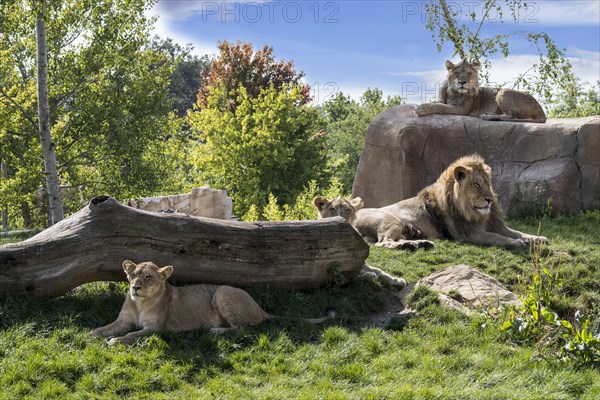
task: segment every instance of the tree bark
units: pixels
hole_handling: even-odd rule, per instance
[[[45,0],[41,0],[41,9],[38,13],[36,24],[37,60],[38,111],[39,119],[39,136],[42,149],[45,170],[46,184],[48,194],[50,214],[50,226],[64,218],[64,213],[58,179],[55,150],[55,144],[51,138],[50,129],[49,103],[48,96],[48,75],[47,46],[45,16]]]
[[[4,230],[8,230],[8,210],[6,207],[0,211],[1,215],[2,225],[2,229]],[[8,168],[6,163],[4,162],[0,162],[0,176],[5,180],[8,176]]]
[[[50,297],[60,295],[84,283],[103,280],[124,281],[126,277],[120,264],[127,258],[135,262],[152,261],[160,266],[174,265],[173,279],[177,283],[202,283],[225,284],[240,287],[264,284],[278,287],[307,289],[321,286],[332,280],[348,282],[358,274],[369,252],[369,247],[353,228],[340,217],[313,221],[249,222],[228,221],[177,214],[152,213],[121,205],[113,197],[99,196],[78,212],[35,236],[22,242],[0,246],[0,296],[29,294],[41,297]]]

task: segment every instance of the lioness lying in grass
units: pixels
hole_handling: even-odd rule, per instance
[[[274,317],[262,309],[246,291],[229,286],[201,284],[176,287],[169,284],[167,280],[174,270],[172,266],[159,267],[150,261],[137,264],[129,260],[123,261],[123,267],[130,285],[129,291],[118,317],[113,323],[93,330],[91,334],[97,337],[110,337],[116,335],[125,335],[113,337],[108,343],[109,345],[128,344],[143,336],[162,331],[179,332],[207,328],[215,332],[247,326],[257,325]],[[323,322],[333,317],[335,313],[331,312],[327,317],[307,320],[314,324]]]

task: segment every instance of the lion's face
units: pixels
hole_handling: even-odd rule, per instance
[[[446,67],[448,71],[447,80],[449,87],[459,93],[464,94],[468,93],[468,92],[477,90],[479,86],[478,77],[478,71],[480,67],[480,63],[477,61],[470,63],[465,59],[455,65],[450,61],[446,61]]]
[[[356,217],[356,212],[364,206],[362,199],[358,197],[348,201],[342,198],[335,198],[330,200],[322,196],[317,196],[313,201],[313,203],[317,209],[319,219],[340,216],[350,223],[352,223]]]
[[[123,267],[130,285],[129,293],[132,299],[154,297],[165,285],[166,279],[170,276],[173,271],[173,266],[167,266],[160,268],[155,264],[151,262],[145,262],[138,264],[136,264],[129,260],[125,260],[123,263]]]
[[[496,201],[496,196],[492,187],[490,167],[482,163],[475,164],[455,165],[453,171],[454,182],[453,191],[454,204],[465,218],[472,221],[480,221],[487,218],[491,212],[494,201]]]

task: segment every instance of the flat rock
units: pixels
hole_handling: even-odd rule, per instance
[[[509,305],[520,305],[521,303],[516,294],[512,293],[507,289],[496,279],[464,264],[448,267],[431,275],[420,279],[417,285],[425,285],[436,291],[440,292],[446,295],[452,294],[452,298],[456,300],[454,294],[458,294],[460,297],[459,303],[472,308],[487,307],[498,307],[504,304]]]

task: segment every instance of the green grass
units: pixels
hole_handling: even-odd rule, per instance
[[[419,314],[397,329],[362,329],[363,318],[383,306],[387,290],[374,282],[358,279],[344,287],[330,287],[308,292],[275,290],[267,287],[253,288],[250,292],[267,311],[282,317],[259,326],[219,335],[198,331],[176,334],[166,333],[145,338],[131,346],[107,347],[103,340],[91,338],[89,330],[116,319],[126,288],[123,284],[96,283],[85,285],[59,298],[48,300],[12,297],[0,300],[0,399],[88,398],[109,399],[133,398],[314,399],[600,399],[600,371],[554,358],[541,359],[536,348],[511,342],[499,329],[499,323],[482,317],[469,318],[442,308],[423,294]],[[514,251],[438,241],[436,249],[411,253],[371,247],[368,263],[403,277],[410,282],[450,265],[465,263],[489,273],[521,295],[525,295],[533,273],[545,267],[562,278],[562,285],[553,289],[552,307],[568,320],[578,308],[596,316],[600,310],[600,212],[590,212],[573,217],[542,220],[540,233],[551,238],[552,244],[533,257],[529,249]],[[322,326],[313,326],[299,319],[320,316],[328,304],[338,308],[338,319]],[[538,221],[517,220],[509,225],[530,233],[538,231]]]

